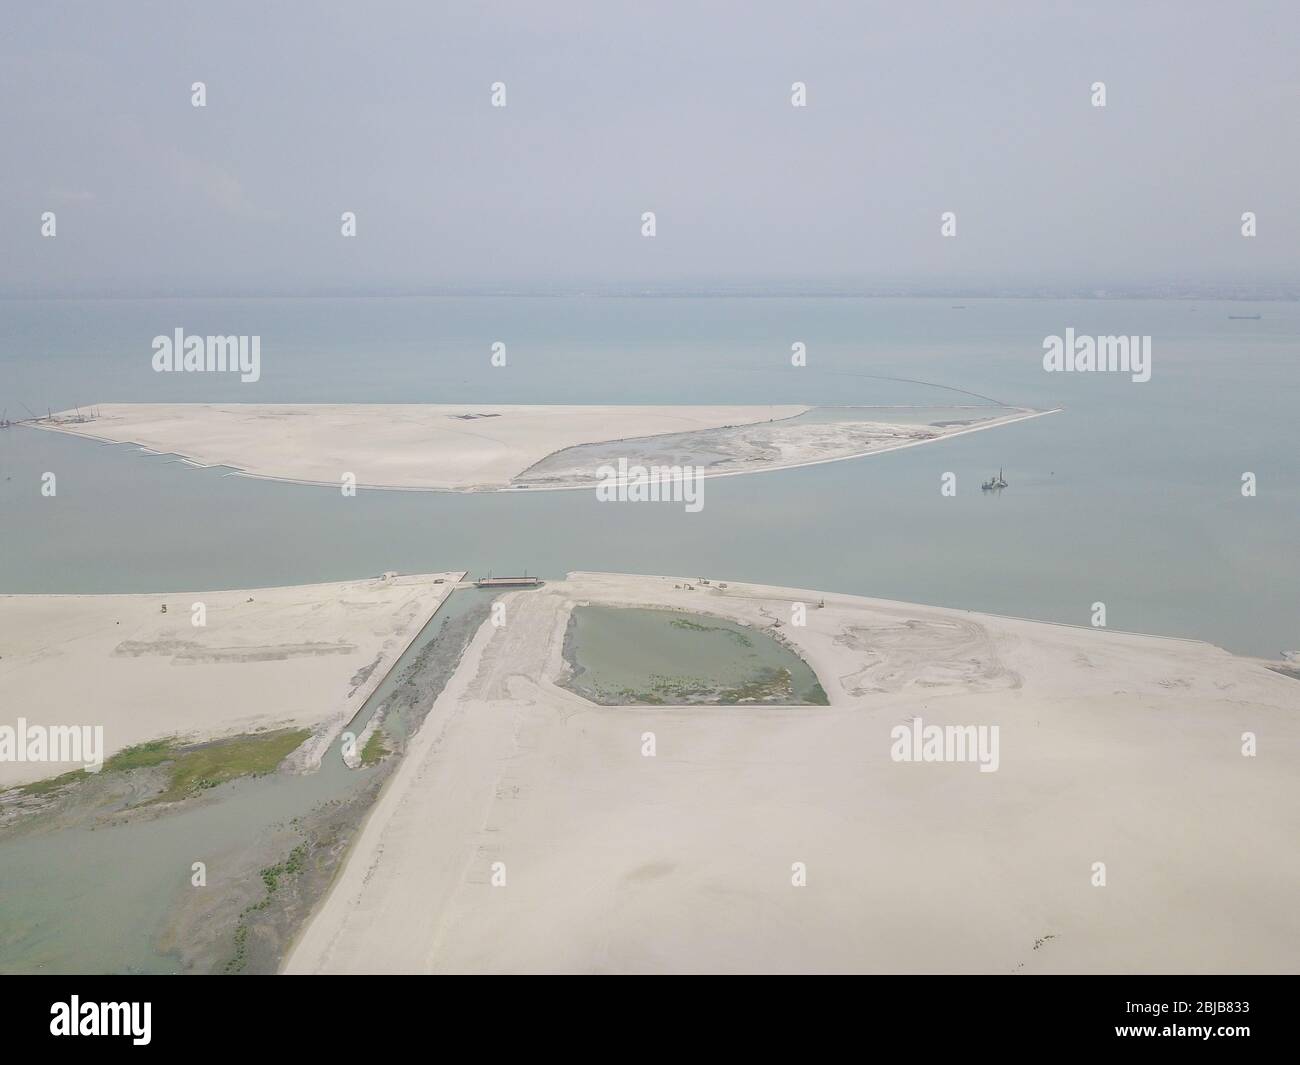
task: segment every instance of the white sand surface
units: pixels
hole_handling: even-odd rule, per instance
[[[206,738],[286,725],[338,728],[354,714],[464,574],[458,572],[302,586],[214,592],[122,595],[0,595],[0,725],[15,726],[20,715],[31,725],[102,725],[106,755],[138,743],[169,736]],[[55,775],[80,766],[69,763],[0,762],[0,787]],[[198,601],[206,606],[206,626],[192,625],[192,605]]]
[[[872,420],[835,422],[789,421],[810,408],[799,406],[612,406],[348,404],[344,405],[179,404],[107,404],[24,424],[110,442],[133,442],[155,452],[177,454],[196,464],[226,466],[250,476],[338,487],[349,474],[360,488],[458,491],[591,489],[598,481],[598,467],[620,455],[633,465],[696,465],[708,476],[728,476],[807,466],[915,446],[1052,413],[1021,408],[961,409],[975,424],[901,425]],[[599,458],[590,450],[600,444]]]
[[[93,420],[77,422],[73,411],[55,415],[55,421],[29,424],[116,442],[133,442],[156,451],[176,454],[203,465],[227,465],[250,475],[339,486],[344,473],[351,473],[361,487],[479,490],[507,487],[515,476],[554,451],[581,444],[766,421],[794,416],[809,409],[802,406],[608,406],[361,404],[266,405],[262,404],[101,404]]]
[[[1208,644],[1038,623],[855,597],[737,584],[684,591],[682,579],[583,573],[505,598],[507,624],[482,627],[367,821],[333,889],[304,930],[284,967],[291,972],[662,972],[666,971],[1079,972],[1293,972],[1300,953],[1300,774],[1300,684]],[[567,613],[580,602],[691,609],[779,630],[817,671],[830,699],[829,707],[597,707],[558,687]],[[999,726],[999,768],[987,774],[971,763],[894,761],[891,729],[918,716],[927,724]],[[809,603],[806,628],[789,625],[793,600]],[[806,862],[807,886],[791,885],[795,862]],[[1246,731],[1258,735],[1257,756],[1241,754]],[[656,734],[656,756],[641,754],[646,732]],[[1106,886],[1093,886],[1097,862],[1105,863]]]

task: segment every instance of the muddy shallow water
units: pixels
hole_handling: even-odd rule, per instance
[[[570,670],[564,686],[601,705],[826,705],[827,698],[811,668],[790,648],[766,632],[725,619],[677,611],[580,605],[573,610],[566,633],[565,658]]]
[[[469,639],[486,618],[495,592],[458,590],[448,598],[345,730],[359,734],[369,717],[383,707],[385,740],[394,753],[376,765],[349,771],[336,738],[315,772],[279,772],[231,781],[184,801],[161,806],[146,805],[164,781],[156,767],[93,778],[62,792],[43,809],[11,821],[0,832],[0,972],[33,973],[94,972],[271,972],[316,899],[327,889],[357,827],[397,763],[399,754],[453,671]],[[201,885],[194,863],[202,863]]]

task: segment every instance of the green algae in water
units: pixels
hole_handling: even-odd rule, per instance
[[[381,730],[377,728],[371,735],[361,753],[361,765],[366,766],[375,765],[391,752],[386,744]]]
[[[125,748],[105,760],[100,772],[106,774],[164,765],[169,767],[169,781],[165,790],[146,801],[151,802],[176,802],[196,793],[244,776],[260,776],[273,772],[289,754],[308,739],[311,733],[309,729],[284,729],[271,732],[240,735],[199,744],[183,745],[174,738],[166,738]],[[20,786],[17,790],[27,795],[43,795],[87,780],[88,771],[79,769],[54,777]]]
[[[787,646],[759,630],[724,619],[668,610],[581,605],[573,610],[566,636],[565,655],[574,672],[565,685],[575,692],[602,705],[828,705],[828,700],[813,670]]]

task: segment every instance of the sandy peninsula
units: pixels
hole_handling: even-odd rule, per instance
[[[1300,950],[1300,855],[1293,843],[1300,834],[1300,684],[1205,643],[1046,624],[844,595],[689,579],[577,573],[566,580],[505,597],[506,625],[483,625],[375,807],[344,869],[285,962],[288,972],[1292,972]],[[568,613],[581,603],[678,608],[776,630],[815,669],[830,700],[827,707],[596,706],[556,685],[566,671],[562,648]],[[925,726],[999,728],[998,763],[898,761],[896,732]],[[806,626],[792,625],[794,603],[808,604]],[[1257,753],[1243,757],[1244,733],[1257,737]],[[655,735],[656,754],[643,756],[646,733]]]
[[[705,476],[726,476],[836,461],[930,442],[1047,413],[1023,408],[986,408],[965,413],[970,420],[928,425],[896,425],[870,417],[833,423],[797,420],[811,408],[803,406],[605,406],[372,404],[304,405],[226,404],[104,404],[24,423],[31,426],[178,455],[198,465],[228,467],[248,476],[339,487],[349,475],[357,487],[437,491],[568,490],[593,487],[600,465],[618,456],[645,466],[683,464],[701,466]]]
[[[514,477],[552,453],[577,445],[672,432],[705,429],[791,417],[808,409],[800,406],[602,406],[363,404],[266,405],[262,404],[106,404],[88,421],[77,421],[75,412],[62,412],[49,421],[28,423],[110,441],[136,443],[155,451],[177,454],[198,464],[228,466],[248,475],[338,487],[343,473],[351,473],[359,486],[464,491],[507,488]]]
[[[214,592],[119,595],[2,595],[0,608],[0,725],[14,726],[20,715],[31,726],[102,726],[105,758],[127,746],[165,737],[207,738],[287,725],[319,727],[327,734],[354,714],[464,574],[446,573],[302,586]],[[73,763],[0,761],[0,788],[36,780],[80,767]],[[193,625],[195,603],[203,603],[205,625]]]

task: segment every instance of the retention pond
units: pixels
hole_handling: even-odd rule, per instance
[[[828,701],[815,673],[794,651],[768,633],[721,618],[674,611],[588,605],[573,609],[566,635],[565,657],[570,669],[567,688],[601,705],[826,705]]]

